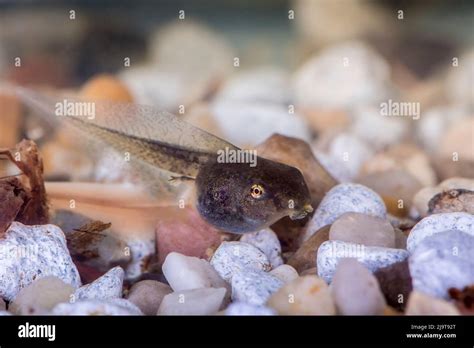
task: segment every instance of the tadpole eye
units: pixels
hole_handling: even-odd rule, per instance
[[[262,186],[258,184],[253,184],[251,188],[251,194],[253,198],[259,198],[264,194],[264,190]]]

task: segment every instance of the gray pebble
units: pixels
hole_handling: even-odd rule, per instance
[[[166,284],[153,280],[144,280],[138,282],[134,284],[130,290],[128,295],[128,299],[137,306],[138,306],[145,315],[156,315],[159,307],[164,297],[173,292],[170,286]]]
[[[269,228],[267,228],[256,232],[243,234],[239,241],[253,245],[265,253],[269,260],[273,269],[283,264],[283,260],[281,256],[281,245],[276,233]]]
[[[407,249],[411,254],[420,242],[427,237],[440,232],[455,230],[467,233],[474,237],[474,215],[463,212],[455,212],[453,213],[444,213],[431,215],[423,219],[414,226],[409,235],[407,241]]]
[[[122,291],[124,275],[124,270],[118,266],[113,268],[103,275],[91,283],[83,286],[76,290],[73,296],[73,300],[104,300],[122,297]]]
[[[277,277],[263,271],[247,269],[241,272],[235,273],[232,279],[232,301],[240,301],[254,305],[261,305],[265,304],[272,294],[284,285],[283,281]]]
[[[343,214],[349,212],[357,212],[386,219],[386,208],[384,203],[380,196],[374,191],[367,187],[359,184],[349,183],[344,183],[335,186],[329,191],[326,194],[318,207],[307,228],[304,235],[303,240],[307,240],[313,234],[322,227],[333,223],[339,217]]]
[[[51,312],[52,315],[124,315],[143,315],[139,308],[129,301],[124,299],[116,299],[106,300],[108,301],[98,300],[88,300],[66,303],[62,303],[55,306]]]
[[[354,258],[361,263],[372,272],[389,265],[403,260],[408,257],[408,252],[405,250],[380,247],[368,246],[340,241],[325,241],[319,248],[317,254],[317,265],[318,275],[327,282],[330,283],[339,262],[342,258]]]
[[[424,293],[435,297],[448,299],[448,289],[452,287],[460,289],[469,285],[474,284],[474,236],[460,231],[447,231],[445,232],[439,232],[421,241],[411,255],[409,259],[409,267],[412,278],[414,289]]]
[[[54,225],[47,225],[27,226],[17,222],[13,222],[7,231],[4,239],[0,239],[0,297],[10,301],[14,298],[19,291],[30,284],[35,280],[39,278],[51,275],[57,277],[66,283],[71,285],[76,288],[81,285],[79,273],[71,258],[66,244],[66,240],[64,234],[61,229]]]
[[[221,278],[229,282],[230,282],[234,274],[239,271],[255,269],[265,271],[271,270],[271,265],[266,255],[258,248],[250,244],[242,242],[223,242],[215,252],[210,262]]]

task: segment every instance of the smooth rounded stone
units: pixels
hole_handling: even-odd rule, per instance
[[[317,253],[317,265],[318,275],[327,282],[330,283],[340,260],[344,258],[354,258],[361,263],[372,272],[389,265],[404,260],[409,256],[407,250],[370,246],[366,246],[359,244],[340,241],[327,241],[320,246]]]
[[[227,307],[225,311],[225,315],[236,316],[250,316],[254,315],[258,316],[267,315],[276,315],[276,312],[272,309],[268,307],[264,306],[253,305],[248,303],[242,302],[233,302]]]
[[[107,315],[143,315],[139,308],[129,301],[125,299],[114,298],[116,299],[110,299],[105,301],[96,299],[72,302],[68,303],[62,303],[55,306],[51,312],[52,315],[84,315],[88,316]]]
[[[79,288],[75,291],[73,296],[75,300],[104,300],[122,297],[122,292],[124,276],[124,270],[118,266],[113,268],[90,284],[85,285]]]
[[[199,214],[194,207],[189,206],[179,210],[176,217],[169,219],[159,221],[156,228],[156,235],[157,251],[160,265],[164,261],[167,255],[171,252],[178,252],[185,255],[203,258],[207,258],[209,248],[214,248],[220,245],[222,241],[222,233],[217,229],[206,222]]]
[[[244,234],[240,239],[240,242],[244,242],[253,245],[259,249],[264,252],[270,262],[272,268],[278,267],[283,264],[283,260],[281,256],[281,247],[280,242],[276,234],[269,228],[267,228],[256,232]]]
[[[329,287],[322,279],[314,275],[301,276],[281,288],[268,300],[267,305],[277,311],[281,315],[336,315],[336,308]]]
[[[15,314],[22,315],[34,315],[46,313],[52,309],[56,305],[60,303],[69,301],[75,290],[73,286],[64,282],[59,278],[52,276],[46,276],[35,281],[20,291],[9,305],[9,311]]]
[[[471,48],[459,58],[459,65],[455,68],[449,69],[449,74],[445,83],[446,93],[452,102],[473,106],[474,103],[472,89],[472,82],[474,79],[474,74],[472,67],[474,64],[474,50]]]
[[[437,233],[453,230],[457,230],[474,236],[474,215],[462,212],[456,212],[452,213],[448,213],[436,214],[426,217],[416,224],[410,232],[407,241],[407,249],[411,254],[422,240]]]
[[[334,300],[339,313],[343,315],[379,315],[383,314],[386,304],[384,297],[381,291],[377,280],[370,271],[355,259],[348,258],[343,259],[339,262],[331,284],[331,289]]]
[[[285,283],[287,283],[295,279],[299,276],[297,271],[291,266],[287,264],[283,264],[270,271],[269,274],[270,274],[277,277]]]
[[[0,299],[0,311],[6,310],[6,304],[4,300],[2,299]]]
[[[264,305],[271,295],[284,285],[284,283],[280,278],[260,270],[249,269],[245,269],[236,273],[235,273],[232,279],[232,301],[240,301],[256,305]]]
[[[144,280],[136,283],[132,286],[128,294],[127,299],[136,305],[146,315],[156,315],[159,307],[164,297],[173,292],[170,286],[166,284],[153,280]]]
[[[422,187],[419,181],[413,176],[405,170],[396,168],[381,172],[377,172],[361,176],[357,178],[357,182],[370,188],[379,194],[384,201],[388,212],[396,216],[403,217],[409,213],[414,196]]]
[[[271,270],[271,265],[266,255],[259,249],[251,244],[240,242],[223,242],[215,252],[211,259],[210,263],[224,281],[230,282],[235,273],[242,271],[255,269],[258,270],[267,271]]]
[[[5,238],[0,240],[0,297],[9,301],[13,299],[18,293],[22,289],[29,285],[36,279],[47,276],[53,276],[57,277],[76,288],[81,285],[80,277],[77,269],[72,260],[66,245],[66,240],[63,232],[56,225],[47,225],[27,226],[17,222],[13,222],[5,234]]]
[[[125,269],[125,279],[135,279],[141,275],[144,272],[149,259],[156,253],[156,240],[154,235],[153,237],[144,239],[138,239],[128,240],[126,243],[130,249],[131,257],[131,261],[127,265]]]
[[[313,152],[315,157],[321,164],[324,169],[336,180],[340,183],[350,182],[352,178],[348,167],[342,162],[337,158],[333,157],[327,153],[313,146]]]
[[[214,119],[224,135],[225,139],[238,146],[252,146],[262,142],[273,134],[276,133],[308,141],[311,139],[310,132],[302,116],[296,113],[292,114],[288,113],[288,106],[265,102],[252,102],[224,100],[217,100],[211,106],[211,111]],[[248,127],[251,123],[252,127]]]
[[[474,144],[473,134],[474,124],[474,117],[468,117],[454,122],[444,133],[440,141],[440,145],[438,153],[439,157],[449,158],[453,158],[453,153],[457,153],[460,161],[474,161],[474,150],[473,152]]]
[[[460,315],[459,311],[454,304],[438,298],[430,296],[424,293],[417,291],[412,291],[408,299],[407,307],[405,313],[407,315]]]
[[[378,281],[380,287],[389,305],[399,310],[404,310],[408,298],[413,289],[408,263],[408,259],[404,260],[379,269],[374,272],[374,275]]]
[[[233,75],[224,83],[217,95],[216,98],[221,99],[249,102],[260,101],[288,105],[291,100],[291,95],[289,85],[289,75],[283,70],[271,67],[264,67],[244,71]]]
[[[453,189],[448,191],[444,191],[435,195],[435,196],[431,198],[428,204],[428,212],[431,216],[431,214],[435,214],[455,212],[466,212],[470,214],[474,214],[474,191],[463,189]]]
[[[384,202],[378,194],[369,188],[360,184],[344,183],[335,186],[327,193],[321,202],[311,220],[303,236],[303,241],[307,240],[312,235],[323,226],[331,224],[339,217],[346,212],[358,212],[382,218],[386,218],[386,208]]]
[[[474,236],[461,231],[451,230],[452,231],[439,232],[421,241],[416,247],[409,258],[409,267],[413,282],[414,289],[433,296],[446,299],[449,297],[448,292],[448,288],[456,288],[461,289],[469,285],[474,284]]]
[[[342,215],[331,225],[329,235],[329,240],[338,240],[371,246],[377,246],[389,248],[395,248],[395,235],[393,227],[388,220],[365,214],[350,212]]]
[[[382,100],[387,95],[390,78],[390,69],[385,60],[366,44],[358,41],[349,41],[329,47],[313,57],[297,70],[294,77],[295,98],[298,106],[325,109],[340,109]]]
[[[316,266],[314,261],[317,251],[321,244],[329,239],[329,235],[330,225],[328,225],[323,227],[315,233],[301,245],[298,249],[288,260],[287,264],[293,266],[296,270],[299,273]]]
[[[414,196],[412,202],[412,207],[411,216],[418,217],[420,216],[425,218],[428,214],[428,204],[431,199],[437,194],[442,191],[437,187],[424,187],[417,192]]]
[[[347,168],[348,178],[352,180],[354,178],[358,175],[363,164],[366,161],[372,157],[374,153],[372,149],[362,140],[356,136],[350,133],[344,132],[345,133],[340,133],[333,138],[328,147],[327,153],[333,158]]]
[[[166,258],[162,266],[162,271],[166,279],[174,291],[181,291],[199,288],[227,288],[228,286],[227,282],[221,278],[217,272],[208,261],[196,257],[186,256],[172,251]]]
[[[224,288],[202,288],[200,289],[186,290],[169,294],[164,297],[159,307],[157,314],[160,315],[209,315],[216,314],[219,310],[222,304],[227,290]]]

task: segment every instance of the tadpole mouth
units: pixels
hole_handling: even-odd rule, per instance
[[[294,210],[293,212],[289,214],[290,219],[293,220],[301,219],[305,217],[310,213],[314,211],[313,206],[312,208],[311,204],[305,204],[302,209],[298,210]]]

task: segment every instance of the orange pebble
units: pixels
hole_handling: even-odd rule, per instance
[[[133,102],[133,98],[127,87],[118,79],[111,75],[103,74],[102,75],[98,75],[88,80],[83,86],[80,91],[81,96],[87,99],[101,100],[105,100],[121,102]]]

